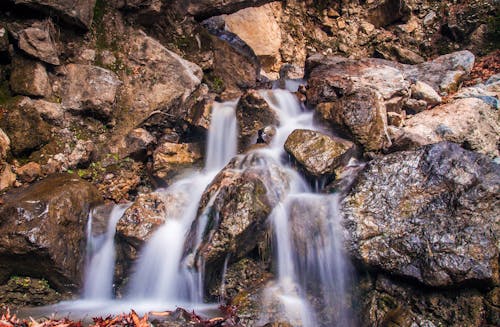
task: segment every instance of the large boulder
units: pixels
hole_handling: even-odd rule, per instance
[[[418,113],[405,121],[405,125],[400,132],[395,134],[393,140],[393,145],[395,149],[410,148],[415,148],[419,146],[445,141],[455,142],[462,145],[469,150],[477,151],[492,157],[499,156],[500,134],[500,113],[487,102],[480,98],[461,98],[435,108]]]
[[[60,17],[65,22],[69,24],[74,25],[83,29],[89,29],[92,23],[96,0],[85,0],[81,1],[63,0],[12,0],[14,4],[31,8],[45,13],[50,16],[55,15]]]
[[[19,33],[19,48],[24,51],[24,52],[49,64],[56,65],[60,64],[57,47],[51,34],[51,26],[47,23],[45,24],[34,24],[30,27],[22,30]]]
[[[3,283],[9,276],[28,276],[46,279],[56,290],[76,290],[81,280],[81,274],[85,256],[85,242],[87,221],[90,208],[100,200],[100,196],[94,186],[72,175],[62,174],[49,177],[28,187],[11,191],[3,197],[3,204],[0,210],[0,229],[3,241],[0,246],[0,279]]]
[[[201,199],[197,218],[191,228],[186,246],[186,252],[194,255],[194,261],[199,269],[205,268],[206,285],[212,285],[219,282],[219,278],[224,261],[229,255],[232,262],[244,258],[248,253],[267,242],[265,237],[268,227],[267,219],[274,207],[286,194],[289,188],[289,179],[286,172],[278,165],[261,154],[253,152],[246,156],[240,156],[235,158],[221,171],[207,188]],[[195,249],[198,233],[202,235],[200,244]],[[205,228],[199,232],[198,228]]]
[[[350,237],[348,244],[349,251],[364,265],[416,280],[430,286],[450,286],[468,282],[479,281],[485,284],[499,284],[499,251],[497,240],[499,234],[498,213],[500,198],[500,166],[481,154],[465,150],[453,143],[441,142],[415,151],[399,152],[370,162],[359,176],[357,183],[342,202],[344,221]]]
[[[284,146],[286,151],[311,175],[317,177],[332,175],[335,173],[335,169],[342,165],[345,165],[354,152],[354,143],[335,137],[330,136],[319,132],[308,130],[301,130],[299,129],[292,132],[288,137]]]
[[[91,113],[102,119],[109,119],[113,113],[117,92],[121,82],[117,75],[111,71],[97,66],[74,64],[69,64],[58,69],[59,74],[62,75],[60,89],[61,103],[64,109],[77,113]]]
[[[15,102],[9,105],[7,110],[2,116],[0,120],[0,126],[10,138],[11,144],[11,150],[13,154],[17,156],[29,153],[38,149],[49,142],[51,138],[51,126],[43,120],[41,115],[33,105],[33,101],[28,98],[21,97],[15,100]]]
[[[240,151],[247,149],[251,145],[256,143],[258,138],[258,132],[267,126],[272,125],[278,125],[279,121],[277,114],[274,111],[259,92],[255,90],[249,90],[242,96],[237,105],[236,110],[236,115],[238,123],[238,129],[239,133],[238,142]]]

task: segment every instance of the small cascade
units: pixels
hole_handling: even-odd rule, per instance
[[[86,271],[84,285],[83,295],[84,299],[100,299],[98,300],[112,299],[113,293],[113,278],[115,263],[115,250],[114,239],[117,223],[129,205],[116,205],[111,211],[107,227],[107,231],[104,235],[100,235],[96,237],[92,236],[92,215],[90,215],[88,227],[89,252]]]

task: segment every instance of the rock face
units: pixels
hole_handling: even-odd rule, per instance
[[[248,148],[251,145],[256,143],[258,138],[258,132],[267,126],[274,125],[278,125],[279,121],[276,114],[258,91],[254,90],[250,90],[241,97],[236,108],[236,115],[238,123],[239,139],[239,150],[241,151]]]
[[[51,93],[50,83],[47,72],[44,66],[38,62],[26,59],[16,58],[13,71],[12,71],[10,79],[10,84],[13,92],[17,94],[38,97],[48,97]]]
[[[498,147],[500,143],[500,116],[498,110],[494,109],[486,102],[478,98],[465,98],[456,100],[433,109],[424,111],[417,114],[407,120],[402,130],[403,134],[396,137],[394,141],[394,147],[399,148],[403,146],[407,148],[414,148],[423,145],[435,143],[442,141],[448,141],[462,144],[465,148],[483,153],[492,157],[499,156]]]
[[[49,177],[24,189],[17,189],[5,195],[3,199],[4,203],[0,211],[0,229],[4,239],[0,247],[0,279],[4,282],[9,276],[16,275],[32,276],[46,279],[57,290],[74,290],[80,282],[84,257],[86,223],[90,207],[101,200],[94,186],[72,175],[62,174]]]
[[[60,64],[57,47],[51,35],[49,25],[47,24],[44,26],[33,26],[22,30],[19,34],[19,48],[28,54],[49,64],[56,65]]]
[[[113,111],[118,88],[122,84],[117,75],[111,71],[97,66],[74,64],[70,64],[65,66],[61,67],[60,71],[64,76],[61,89],[62,106],[66,110],[81,113],[92,113],[101,118],[105,119],[109,119]]]
[[[35,108],[30,105],[31,101],[27,98],[21,98],[9,106],[9,110],[5,112],[5,113],[0,120],[0,126],[5,132],[11,140],[11,149],[14,155],[18,155],[25,154],[37,149],[50,141],[50,125],[45,122]]]
[[[400,20],[404,20],[408,18],[410,11],[406,3],[408,1],[400,0],[375,0],[377,1],[372,1],[367,14],[367,20],[371,23],[376,27],[381,27],[386,26],[396,21]]]
[[[334,174],[334,170],[341,165],[346,163],[353,154],[354,150],[354,143],[338,138],[329,136],[316,131],[306,130],[295,130],[289,136],[284,146],[286,151],[293,156],[298,163],[304,167],[307,172],[313,176],[318,177]]]
[[[162,179],[167,179],[173,175],[177,171],[181,169],[190,167],[202,159],[201,151],[199,145],[195,143],[185,143],[181,144],[165,142],[156,149],[153,155],[153,168],[155,176]]]
[[[205,264],[207,285],[221,281],[217,277],[225,259],[229,254],[234,261],[240,259],[266,241],[267,219],[273,208],[289,189],[287,174],[279,166],[257,153],[252,153],[247,156],[236,157],[222,170],[208,187],[201,198],[198,217],[194,223],[188,238],[187,251],[194,253],[196,265]],[[207,219],[206,228],[202,233],[202,241],[198,248],[193,249],[197,229],[201,219]],[[261,163],[267,161],[267,166]]]
[[[204,0],[181,0],[178,5],[182,6],[183,10],[184,11],[196,17],[203,18],[214,16],[218,14],[224,14],[231,13],[243,8],[250,7],[254,7],[267,2],[271,2],[273,0]]]
[[[395,153],[369,163],[358,178],[358,182],[343,202],[344,223],[350,234],[349,251],[365,265],[410,278],[430,286],[450,286],[466,282],[479,281],[486,284],[497,284],[499,280],[499,252],[496,239],[499,232],[498,217],[500,177],[500,166],[486,157],[476,153],[467,151],[452,143],[443,142],[434,145],[426,146],[416,151]]]
[[[89,0],[77,1],[77,2],[69,0],[12,0],[16,5],[20,5],[45,12],[50,15],[54,14],[58,16],[67,23],[81,28],[88,29],[90,28],[92,21],[96,0]]]

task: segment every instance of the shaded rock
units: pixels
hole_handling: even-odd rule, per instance
[[[62,174],[49,177],[26,188],[14,190],[6,194],[3,198],[4,204],[0,211],[0,229],[4,239],[0,247],[0,275],[4,281],[6,277],[14,275],[25,276],[34,276],[45,279],[57,290],[75,290],[81,281],[81,269],[84,260],[85,236],[86,224],[90,207],[97,203],[100,199],[98,192],[92,184],[70,175]]]
[[[416,280],[430,286],[449,286],[469,282],[479,282],[483,285],[499,283],[498,261],[499,255],[496,238],[499,232],[498,218],[500,167],[485,156],[465,150],[452,143],[443,142],[413,151],[395,153],[369,162],[359,177],[357,183],[342,202],[345,225],[349,233],[348,250],[365,265]]]
[[[48,97],[51,93],[50,83],[47,72],[44,66],[39,62],[21,58],[20,57],[16,57],[12,65],[12,70],[10,78],[10,84],[12,91],[16,94],[39,97]]]
[[[25,6],[45,13],[52,16],[53,15],[59,16],[62,20],[69,24],[74,25],[81,28],[88,29],[90,28],[92,22],[96,0],[85,0],[76,2],[68,0],[13,0],[14,4]]]
[[[163,2],[160,0],[126,0],[122,8],[120,5],[120,9],[124,9],[133,13],[137,21],[144,25],[151,25],[158,21],[161,16],[163,6]]]
[[[427,105],[434,106],[441,103],[442,99],[439,95],[432,87],[425,83],[418,81],[416,83],[412,85],[411,90],[412,98],[425,101]]]
[[[181,11],[186,12],[198,18],[205,18],[213,16],[220,14],[228,14],[247,7],[255,7],[259,5],[263,4],[267,2],[271,2],[273,0],[182,0],[178,2],[182,7]]]
[[[74,64],[71,64],[60,67],[59,72],[63,75],[61,83],[60,95],[62,99],[61,105],[64,109],[83,114],[93,114],[102,119],[108,119],[112,116],[116,98],[118,87],[122,84],[117,75],[111,71],[97,66]]]
[[[345,165],[354,153],[354,144],[348,141],[336,137],[332,137],[319,132],[308,130],[294,130],[288,137],[284,146],[286,151],[310,174],[317,177],[334,174],[335,169],[341,165]]]
[[[17,156],[25,154],[37,149],[49,142],[51,138],[50,125],[43,121],[39,113],[30,105],[30,101],[25,101],[26,98],[18,98],[13,104],[9,105],[8,109],[2,116],[0,120],[0,126],[10,138],[11,142],[11,149],[13,154]]]
[[[39,177],[41,176],[41,168],[39,164],[35,162],[30,162],[18,168],[17,169],[17,173],[18,177],[22,182],[29,183],[35,180]]]
[[[235,34],[251,47],[256,55],[257,55],[264,70],[268,72],[272,71],[276,72],[280,69],[281,57],[280,53],[281,43],[281,30],[274,13],[282,7],[279,2],[274,4],[268,4],[258,7],[252,7],[243,9],[233,14],[223,17],[227,30]]]
[[[387,26],[396,21],[408,19],[410,13],[410,9],[406,3],[406,1],[400,0],[373,0],[368,10],[367,16],[367,20],[378,28]]]
[[[413,326],[481,326],[483,322],[484,309],[482,294],[474,290],[464,290],[438,291],[416,288],[409,284],[392,280],[384,276],[378,276],[374,282],[373,289],[363,296],[363,310],[365,314],[361,315],[362,326],[382,326],[386,325]]]
[[[405,64],[420,64],[426,60],[421,56],[415,52],[405,48],[399,46],[394,44],[382,44],[376,47],[376,52],[377,56],[387,60],[391,60],[399,62]]]
[[[441,56],[433,60],[414,66],[404,66],[405,79],[424,82],[429,85],[437,91],[441,93],[448,93],[456,91],[463,80],[471,71],[474,65],[475,57],[470,51],[465,50]]]
[[[0,168],[1,169],[0,178],[0,191],[2,191],[14,185],[16,181],[16,175],[12,170],[11,165],[9,164],[4,163]]]
[[[9,46],[9,42],[7,30],[2,26],[0,26],[0,53],[4,53],[8,51]]]
[[[148,131],[142,128],[136,128],[129,133],[126,137],[126,142],[125,153],[120,154],[122,157],[133,156],[146,156],[148,146],[155,142],[156,140]]]
[[[3,162],[7,156],[10,150],[10,140],[6,133],[1,129],[0,130],[0,162]]]
[[[238,142],[240,152],[246,149],[251,145],[256,143],[259,135],[259,131],[270,125],[278,125],[279,121],[277,115],[258,91],[254,90],[249,90],[242,96],[237,105],[236,110],[236,115],[238,123],[239,138]]]
[[[407,140],[412,140],[412,148],[423,145],[435,143],[442,141],[449,141],[461,144],[467,149],[477,151],[490,156],[495,157],[499,155],[498,146],[500,143],[500,116],[498,110],[494,109],[487,103],[477,98],[465,98],[458,99],[430,110],[423,111],[406,120],[403,129],[404,135],[401,137]],[[395,138],[394,143],[395,148],[401,149],[402,141]]]
[[[167,179],[173,176],[174,173],[184,168],[191,167],[202,158],[200,147],[198,143],[183,143],[181,144],[166,142],[159,145],[155,150],[153,154],[153,168],[155,176],[161,179]]]
[[[268,227],[267,218],[273,208],[286,194],[289,188],[289,180],[286,172],[278,165],[257,152],[234,158],[215,178],[205,191],[201,199],[197,217],[191,228],[186,245],[186,252],[194,254],[194,261],[199,270],[205,266],[205,273],[206,285],[214,285],[220,281],[220,276],[223,263],[227,256],[236,261],[243,258],[258,247],[267,247],[267,240],[266,235]],[[202,236],[201,244],[195,249],[196,236],[199,232]],[[198,227],[204,229],[198,231]]]
[[[40,60],[53,65],[58,65],[60,64],[57,47],[51,35],[49,25],[47,24],[40,26],[34,25],[19,32],[19,48],[28,54]]]
[[[189,108],[189,112],[186,118],[186,122],[198,129],[205,131],[208,131],[210,125],[211,117],[212,106],[215,100],[215,94],[209,92],[209,87],[205,84],[201,84],[197,91],[194,92],[186,104]]]
[[[64,110],[60,104],[40,99],[31,99],[24,96],[20,102],[19,101],[19,106],[25,107],[37,112],[43,120],[52,124],[57,125],[61,125],[64,120]]]

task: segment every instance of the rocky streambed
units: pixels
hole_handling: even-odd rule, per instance
[[[179,259],[158,257],[174,283],[159,293],[161,277],[142,296],[158,304],[174,299],[173,306],[196,302],[228,304],[232,324],[246,326],[495,326],[500,324],[499,273],[500,161],[500,58],[498,50],[498,4],[494,1],[453,2],[424,0],[336,1],[119,1],[11,0],[0,3],[0,236],[0,303],[14,309],[80,299],[88,264],[110,234],[114,254],[110,302],[129,301],[138,271],[148,246],[165,236],[156,253],[178,252]],[[226,130],[227,122],[217,125],[216,109],[232,111],[237,134]],[[117,203],[125,210],[115,227],[107,224]],[[166,325],[190,325],[192,316]],[[222,161],[206,159],[222,153]],[[213,144],[206,140],[220,131]]]

